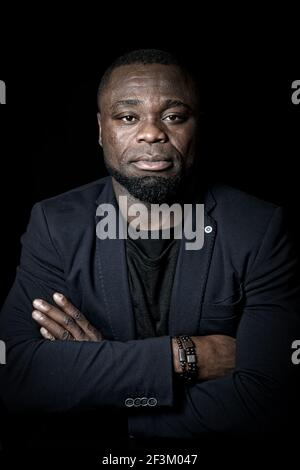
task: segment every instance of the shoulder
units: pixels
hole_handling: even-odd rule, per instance
[[[100,179],[84,185],[73,189],[61,194],[41,201],[37,204],[40,204],[44,210],[49,211],[55,211],[78,210],[83,209],[85,212],[90,207],[94,210],[96,201],[99,195],[106,187],[110,181],[110,177],[105,177]]]
[[[248,193],[236,188],[226,185],[213,185],[210,189],[219,210],[230,209],[240,212],[242,212],[246,209],[257,214],[260,213],[264,214],[273,212],[278,206],[270,202],[266,201]]]
[[[241,242],[241,238],[245,240],[258,240],[263,237],[271,223],[273,223],[274,219],[280,222],[283,218],[283,210],[281,207],[240,190],[227,185],[215,185],[210,188],[210,192],[214,200],[214,206],[211,215],[217,223],[219,229],[225,236],[229,237],[239,245]]]
[[[77,233],[78,234],[94,226],[96,210],[96,202],[100,194],[107,191],[110,185],[110,177],[106,177],[76,188],[56,196],[37,202],[33,207],[30,221],[34,226],[42,224],[46,224],[50,233],[55,234],[62,233],[66,235],[69,231],[69,235]]]

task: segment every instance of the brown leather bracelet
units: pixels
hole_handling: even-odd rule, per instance
[[[178,375],[187,382],[196,381],[198,374],[198,369],[197,362],[196,349],[195,345],[190,336],[184,335],[182,336],[177,336],[175,337],[178,347],[178,355],[182,370],[181,374]]]

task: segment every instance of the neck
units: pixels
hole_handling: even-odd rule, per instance
[[[181,209],[175,213],[173,211],[169,211],[169,205],[164,209],[157,207],[160,205],[156,205],[140,200],[129,193],[127,189],[112,177],[112,183],[116,199],[121,213],[123,217],[127,222],[129,224],[137,218],[137,212],[141,231],[142,230],[155,230],[167,229],[175,226],[182,222],[182,216],[178,215],[183,213],[182,209],[184,201],[190,203],[191,189],[193,186],[192,181],[187,184],[185,193],[178,195],[178,199],[173,204]],[[123,201],[126,201],[125,205]]]

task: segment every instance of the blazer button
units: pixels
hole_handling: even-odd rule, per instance
[[[209,225],[205,227],[205,233],[207,233],[207,234],[212,232],[212,230],[213,230],[211,226],[210,227]]]
[[[140,405],[143,406],[147,406],[148,404],[148,399],[146,397],[142,397],[140,400]]]
[[[125,401],[125,405],[128,407],[130,407],[134,406],[134,402],[133,398],[127,398]]]
[[[134,401],[134,405],[135,407],[139,407],[140,405],[141,399],[139,398],[135,398]]]
[[[153,397],[152,397],[148,399],[148,406],[156,406],[157,404],[157,399]]]

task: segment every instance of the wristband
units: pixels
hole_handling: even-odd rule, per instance
[[[198,373],[196,350],[195,345],[190,336],[185,335],[183,336],[177,336],[175,337],[178,347],[178,353],[179,361],[181,365],[182,373],[179,374],[181,378],[188,382],[194,381],[197,377]]]

